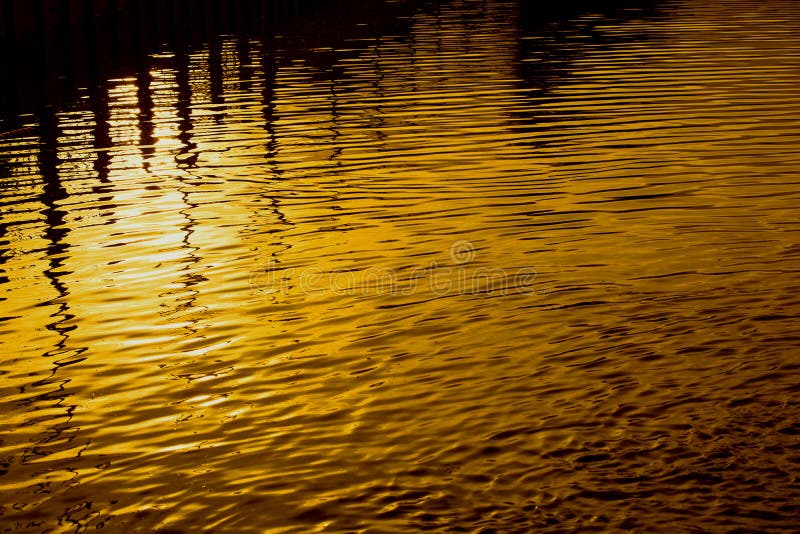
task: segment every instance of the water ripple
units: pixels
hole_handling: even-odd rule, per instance
[[[797,10],[791,1],[617,3],[607,9],[567,8],[557,16],[508,0],[456,0],[355,10],[353,26],[332,37],[315,26],[288,25],[270,34],[240,29],[210,36],[202,45],[171,43],[128,71],[111,73],[69,102],[18,118],[23,125],[0,136],[0,332],[5,437],[0,442],[0,512],[8,531],[312,532],[669,530],[792,531],[798,514],[796,325],[800,311],[797,152],[800,130]]]

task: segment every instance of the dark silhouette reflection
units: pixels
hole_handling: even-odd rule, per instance
[[[552,83],[557,83],[575,57],[576,51],[561,40],[561,35],[578,33],[595,47],[601,49],[619,42],[623,39],[632,40],[639,40],[648,38],[643,34],[628,34],[624,36],[613,36],[592,30],[594,21],[601,21],[605,24],[623,21],[627,19],[657,17],[659,13],[657,0],[611,0],[598,5],[593,5],[590,11],[583,2],[562,2],[546,5],[535,3],[519,2],[518,24],[521,36],[518,60],[515,64],[519,70],[520,77],[528,82],[533,91],[544,91]],[[594,16],[587,20],[574,20],[587,11]],[[528,35],[536,38],[527,39]],[[529,61],[532,57],[537,61]]]
[[[263,83],[261,92],[262,100],[262,114],[265,134],[264,155],[268,171],[277,180],[282,179],[282,172],[279,160],[279,150],[278,135],[275,125],[276,118],[275,89],[279,67],[274,38],[267,36],[262,39],[259,54],[260,63],[263,79]],[[291,224],[281,209],[280,202],[276,196],[264,191],[264,195],[268,200],[270,208],[281,225]]]
[[[97,174],[98,181],[102,184],[108,183],[109,177],[110,152],[106,149],[111,146],[112,142],[109,127],[109,121],[110,117],[107,98],[102,89],[100,84],[91,87],[89,97],[91,109],[94,116],[94,128],[93,137],[96,156],[93,166]]]
[[[654,19],[660,16],[659,3],[655,0],[613,0],[588,7],[584,3],[570,1],[553,4],[518,2],[518,27],[520,34],[514,65],[526,96],[532,102],[559,102],[563,100],[552,94],[552,89],[563,82],[564,77],[569,75],[574,62],[581,59],[581,53],[563,39],[563,35],[579,35],[596,51],[606,50],[626,40],[645,41],[651,37],[643,33],[630,32],[622,36],[595,31],[594,26],[599,20],[605,24],[618,23],[639,18],[644,19]],[[513,113],[514,118],[524,119],[521,126],[536,131],[546,131],[554,123],[563,120],[566,113],[555,111],[553,106],[544,110],[535,104]],[[531,146],[535,148],[545,148],[554,143],[532,136]],[[591,17],[582,18],[587,12]]]
[[[181,235],[181,248],[185,255],[180,271],[181,275],[175,282],[179,289],[159,295],[166,296],[172,293],[179,293],[175,306],[169,311],[176,316],[189,314],[184,327],[188,336],[201,336],[202,322],[196,315],[198,308],[197,298],[201,291],[201,285],[209,280],[199,271],[202,259],[199,253],[200,248],[191,243],[198,223],[192,212],[199,206],[191,201],[192,181],[192,168],[196,167],[197,156],[197,144],[192,137],[191,105],[192,101],[191,88],[189,82],[190,74],[189,55],[183,50],[176,53],[174,63],[176,72],[177,96],[175,104],[178,121],[178,137],[181,147],[175,156],[177,166],[189,175],[180,174],[177,178],[180,183],[178,188],[181,206],[178,213],[185,220],[178,228]],[[152,152],[143,152],[144,164],[147,169],[147,158],[152,156]],[[142,128],[152,129],[152,122],[142,124]],[[152,139],[152,133],[142,134]]]
[[[275,52],[275,39],[270,37],[265,37],[262,42],[261,57],[261,62],[264,78],[262,94],[263,113],[265,128],[267,135],[265,157],[270,164],[273,172],[280,173],[279,166],[275,164],[277,153],[277,140],[274,122],[275,122],[275,90],[276,78],[278,70],[278,62]]]
[[[353,31],[362,31],[358,24],[368,20],[370,32],[380,32],[397,26],[396,14],[411,12],[414,2],[392,4],[387,8],[381,0],[350,2],[346,10],[334,3],[311,0],[264,2],[260,0],[206,0],[199,2],[184,0],[88,0],[79,3],[68,0],[2,0],[0,54],[3,58],[4,79],[14,83],[3,83],[1,109],[4,130],[9,130],[20,113],[35,111],[40,98],[34,92],[43,92],[49,103],[67,102],[75,98],[78,88],[92,85],[94,75],[99,73],[103,77],[125,75],[138,67],[142,57],[166,47],[174,49],[187,46],[196,49],[221,34],[236,34],[243,38],[281,33],[304,32],[307,44],[330,43],[351,36]]]
[[[49,375],[22,387],[20,393],[27,393],[20,405],[31,410],[58,409],[37,423],[46,429],[36,441],[26,449],[19,459],[19,465],[23,466],[64,451],[77,456],[89,446],[89,442],[79,442],[78,429],[72,423],[77,404],[70,400],[73,394],[69,387],[71,379],[61,370],[86,359],[86,348],[69,347],[70,333],[77,327],[70,322],[76,317],[70,312],[69,299],[69,290],[62,277],[70,274],[66,267],[69,259],[68,231],[65,216],[68,212],[59,204],[69,196],[59,176],[58,138],[60,133],[55,116],[47,110],[39,115],[39,130],[41,142],[38,158],[39,171],[44,182],[39,200],[44,207],[43,212],[45,227],[43,234],[48,243],[46,253],[48,265],[43,274],[55,291],[56,297],[40,304],[50,310],[52,321],[44,326],[57,335],[56,340],[42,356],[48,359],[52,367]],[[65,470],[73,469],[66,465]]]
[[[39,167],[44,183],[43,191],[39,199],[45,207],[44,212],[46,228],[44,233],[49,243],[48,250],[48,259],[51,266],[44,272],[61,298],[65,297],[68,293],[66,288],[59,280],[60,270],[64,263],[64,257],[69,245],[64,240],[69,231],[66,227],[64,216],[68,213],[56,204],[69,196],[60,179],[58,171],[58,145],[57,141],[58,133],[56,120],[52,113],[44,112],[40,116],[40,134],[42,141],[39,153]]]
[[[55,118],[51,113],[45,112],[40,115],[40,132],[42,144],[39,154],[39,167],[44,183],[43,191],[39,198],[44,207],[43,211],[45,226],[44,235],[48,242],[47,255],[49,266],[43,273],[57,293],[57,297],[52,301],[42,304],[49,307],[56,303],[56,312],[50,315],[55,319],[47,328],[58,333],[60,338],[53,349],[44,355],[58,357],[55,361],[56,368],[78,362],[84,359],[81,355],[86,349],[80,349],[71,354],[64,352],[70,333],[77,326],[67,324],[75,316],[69,312],[68,296],[69,291],[62,278],[70,272],[65,270],[69,255],[69,245],[66,239],[69,233],[65,218],[68,212],[58,204],[69,197],[60,177],[58,167],[58,126]]]
[[[140,135],[139,141],[143,159],[143,165],[146,171],[149,166],[149,160],[155,152],[154,144],[156,140],[153,134],[153,110],[154,104],[150,84],[151,80],[149,71],[143,70],[138,73],[136,78],[137,92],[138,116],[139,122],[138,127]]]
[[[222,58],[222,41],[221,37],[213,37],[209,44],[208,73],[210,84],[210,102],[216,106],[221,106],[223,103],[223,81]],[[224,114],[224,110],[219,110],[222,112],[217,115],[217,118],[220,122]]]
[[[8,235],[10,225],[3,220],[0,220],[0,248],[0,273],[0,285],[9,282],[9,279],[5,271],[4,266],[7,260],[6,248],[10,242]],[[0,302],[7,300],[7,298],[0,293]],[[0,317],[0,322],[7,320],[10,318],[4,317]],[[7,170],[0,167],[0,172]]]
[[[191,102],[191,92],[189,76],[189,55],[181,49],[175,56],[177,95],[175,103],[177,109],[179,134],[177,138],[181,143],[181,147],[175,157],[176,162],[179,166],[190,167],[195,167],[198,155],[196,151],[197,145],[192,139]],[[142,124],[142,127],[152,127],[152,122],[148,124]],[[142,136],[146,136],[152,139],[152,134],[145,134],[143,131]]]

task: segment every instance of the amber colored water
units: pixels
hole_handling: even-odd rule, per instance
[[[0,136],[0,319],[2,414],[0,521],[7,531],[32,532],[589,532],[751,532],[794,531],[800,515],[800,407],[798,400],[800,289],[800,9],[791,1],[670,0],[653,9],[624,9],[612,15],[591,11],[535,23],[514,2],[457,0],[413,9],[403,31],[313,48],[299,34],[262,37],[223,36],[200,48],[166,47],[138,71],[102,82],[49,114],[22,117],[25,128]]]

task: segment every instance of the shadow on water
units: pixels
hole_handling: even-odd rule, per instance
[[[386,3],[381,0],[354,2],[329,2],[312,0],[265,2],[261,0],[244,0],[233,2],[222,0],[89,0],[80,3],[69,0],[4,0],[1,6],[0,51],[3,58],[3,83],[0,89],[0,107],[5,131],[19,126],[19,116],[36,111],[44,105],[58,107],[73,101],[79,96],[78,88],[95,86],[98,80],[124,76],[142,69],[151,53],[160,51],[197,48],[206,43],[211,44],[222,35],[236,35],[243,40],[256,37],[295,34],[298,40],[296,44],[306,47],[334,45],[342,39],[373,36],[402,28],[398,15],[410,13],[415,2]]]
[[[349,46],[364,46],[381,35],[401,35],[408,32],[407,21],[415,9],[436,9],[433,1],[386,2],[381,0],[327,2],[316,0],[282,1],[243,0],[235,2],[220,0],[92,0],[79,3],[68,0],[4,0],[2,4],[0,47],[5,82],[0,86],[0,123],[4,132],[21,127],[25,115],[47,108],[58,108],[75,101],[83,88],[95,89],[102,80],[144,72],[151,54],[163,51],[187,51],[208,45],[214,48],[221,35],[235,35],[244,47],[251,38],[276,46],[275,37],[285,37],[280,45],[287,56],[316,48],[337,47],[346,40]],[[519,24],[522,32],[547,28],[593,8],[597,3],[566,1],[554,5],[520,2]],[[639,17],[641,6],[655,6],[655,1],[616,0],[600,3],[599,14],[624,17],[627,8],[636,7]],[[529,75],[539,85],[549,66],[540,64]],[[556,68],[569,57],[550,58]],[[317,61],[325,56],[315,55]]]

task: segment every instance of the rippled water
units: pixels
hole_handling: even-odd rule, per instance
[[[203,47],[167,47],[141,68],[106,81],[52,112],[23,117],[23,127],[0,137],[0,330],[4,436],[0,444],[2,525],[11,531],[257,532],[578,531],[626,529],[669,532],[794,530],[800,510],[798,371],[800,147],[800,12],[793,1],[668,1],[657,6],[545,19],[506,0],[455,0],[413,9],[398,32],[311,46],[302,32],[267,37],[225,35]]]

